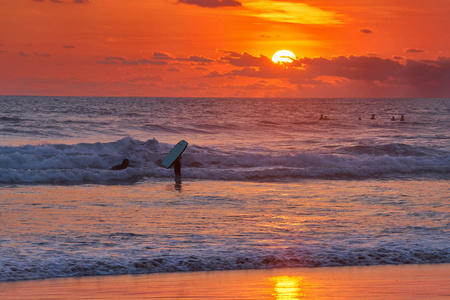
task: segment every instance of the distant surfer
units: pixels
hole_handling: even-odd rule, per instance
[[[403,121],[401,122],[405,121],[403,114],[400,119],[400,121]]]
[[[392,116],[391,121],[396,121],[396,120],[394,116]]]
[[[372,114],[371,118],[369,119],[374,120],[375,120],[375,114]]]
[[[111,169],[112,170],[122,170],[127,168],[129,164],[129,160],[128,159],[124,159],[122,163],[118,165],[113,166]]]
[[[320,115],[319,120],[325,120],[324,116],[322,115]]]

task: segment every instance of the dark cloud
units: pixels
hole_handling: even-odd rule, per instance
[[[251,55],[246,52],[245,51],[242,55],[236,52],[227,52],[229,55],[219,58],[223,61],[227,62],[232,65],[237,66],[245,67],[258,66],[260,67],[273,65],[272,60],[266,57],[267,56],[260,55],[260,57],[256,57]]]
[[[178,3],[188,4],[191,5],[195,5],[201,7],[215,8],[220,7],[238,7],[243,5],[238,1],[234,0],[179,0]]]
[[[370,29],[364,28],[365,29],[360,29],[360,32],[367,34],[370,34],[374,32]]]
[[[214,60],[199,56],[194,55],[187,58],[176,58],[177,61],[187,61],[201,63],[210,63],[214,61]]]
[[[223,77],[225,76],[216,71],[212,71],[214,72],[211,72],[208,74],[201,77],[212,78]]]
[[[161,60],[171,60],[174,58],[165,53],[154,52],[152,58],[152,59]]]
[[[24,57],[29,57],[29,55],[28,54],[23,52],[19,52],[19,56]]]
[[[168,72],[180,72],[180,70],[174,67],[171,67],[165,70]]]
[[[405,52],[408,53],[421,53],[425,52],[425,50],[412,48],[408,48],[410,49],[405,49]]]
[[[398,93],[404,90],[413,91],[413,95],[428,97],[450,97],[450,58],[444,57],[434,60],[408,60],[404,63],[394,60],[368,56],[342,56],[329,59],[323,58],[305,58],[295,60],[290,67],[282,67],[273,63],[268,64],[266,58],[262,57],[257,58],[244,53],[240,58],[222,59],[234,66],[242,66],[243,68],[230,71],[224,75],[233,76],[242,76],[256,78],[276,78],[287,79],[290,84],[315,86],[331,84],[323,81],[322,76],[334,78],[334,85],[347,85],[351,82],[363,82],[370,83],[374,86],[389,86]]]
[[[135,65],[165,65],[168,63],[164,61],[157,61],[145,59],[132,60],[121,57],[105,57],[105,59],[101,61],[97,61],[98,64],[114,64]]]
[[[70,45],[63,45],[63,48],[68,49],[72,49],[76,48],[76,46]]]
[[[294,64],[302,67],[305,69],[309,76],[333,76],[342,77],[354,80],[374,80],[381,81],[386,80],[393,76],[396,76],[402,67],[398,62],[387,59],[382,59],[377,57],[359,56],[353,56],[347,57],[341,56],[330,59],[318,58],[311,59],[307,58],[297,60]]]
[[[393,59],[398,60],[403,60],[404,58],[400,56],[394,56]]]

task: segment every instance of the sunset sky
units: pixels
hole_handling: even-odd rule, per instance
[[[248,0],[0,0],[0,95],[124,96],[272,97],[450,97],[450,0],[444,0]],[[297,57],[292,63],[281,65],[271,62],[272,54],[283,49],[292,51]]]

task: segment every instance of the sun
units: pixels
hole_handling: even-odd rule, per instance
[[[294,53],[288,50],[280,50],[273,55],[272,60],[275,63],[292,63],[296,58]]]

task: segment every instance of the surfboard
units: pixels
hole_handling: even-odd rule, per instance
[[[176,159],[183,153],[186,148],[188,144],[185,140],[182,140],[176,144],[170,151],[164,159],[162,163],[163,166],[167,168],[170,168]]]

